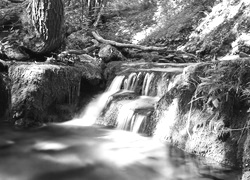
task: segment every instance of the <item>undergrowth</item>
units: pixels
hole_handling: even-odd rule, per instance
[[[228,102],[230,97],[236,100],[240,103],[249,99],[250,97],[250,60],[237,60],[235,61],[226,61],[222,62],[212,63],[209,68],[205,69],[203,76],[199,76],[195,93],[196,98],[200,98],[206,101],[206,104],[212,103],[211,105],[215,108],[222,110],[224,104]]]
[[[250,105],[250,58],[241,60],[218,62],[208,63],[199,65],[189,71],[188,78],[188,85],[186,89],[193,93],[192,94],[190,98],[189,106],[184,113],[188,112],[189,116],[187,122],[188,126],[187,131],[189,134],[189,128],[192,119],[191,114],[195,109],[199,109],[205,115],[206,113],[206,118],[200,118],[204,121],[195,122],[194,127],[203,127],[207,126],[211,132],[218,134],[218,138],[222,140],[226,140],[232,131],[241,131],[242,134],[246,128],[246,122],[237,118],[246,114]],[[186,97],[181,96],[182,99]]]
[[[166,1],[162,1],[159,5],[162,7],[163,11],[161,15],[161,24],[159,29],[154,32],[143,41],[144,44],[150,43],[151,44],[155,44],[169,46],[174,49],[184,44],[189,40],[188,38],[192,31],[198,26],[200,19],[204,17],[210,6],[213,4],[214,0],[208,1],[200,1],[196,0],[186,1],[181,0],[177,1],[170,0]]]

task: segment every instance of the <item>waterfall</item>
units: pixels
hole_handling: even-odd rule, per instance
[[[148,96],[149,94],[150,85],[154,77],[154,73],[147,73],[145,76],[143,83],[142,90],[142,95]]]
[[[121,86],[123,81],[125,77],[126,76],[116,76],[114,79],[106,92],[111,92],[109,93],[113,94],[119,91],[120,89],[121,91]]]
[[[143,125],[144,126],[146,122],[145,121],[147,120],[147,116],[146,115],[142,115],[137,113],[137,114],[134,115],[132,119],[133,120],[132,124],[133,128],[132,126],[132,132],[138,133],[142,131],[144,129]]]
[[[126,90],[135,91],[136,88],[138,83],[139,78],[141,74],[142,73],[138,73],[138,75],[135,73],[131,73],[125,81],[124,84],[124,89]]]
[[[124,100],[123,105],[119,110],[117,118],[117,129],[130,130],[128,131],[139,132],[144,128],[141,128],[142,126],[145,122],[148,116],[137,113],[134,112],[138,110],[143,110],[143,109],[149,112],[153,110],[154,108],[155,103],[157,102],[159,98],[157,97],[151,97],[149,96],[150,92],[150,89],[152,85],[152,81],[155,77],[154,72],[150,73],[146,73],[144,77],[142,86],[142,90],[141,94],[138,94],[138,98],[136,99],[128,100]],[[138,74],[136,73],[131,73],[125,81],[124,79],[124,90],[135,91],[138,85],[138,82],[143,73],[139,72]]]
[[[129,104],[128,103],[126,107],[126,105],[122,107],[119,111],[119,113],[117,119],[117,129],[127,130],[129,131],[131,130],[132,120],[134,114],[134,110],[129,108]]]
[[[114,98],[118,100],[122,108],[116,108],[116,112],[114,112],[116,119],[115,118],[111,124],[114,126],[117,125],[117,129],[121,129],[136,132],[143,132],[144,129],[147,122],[148,117],[154,109],[155,105],[161,97],[151,95],[156,94],[160,95],[164,93],[162,93],[158,93],[159,90],[157,88],[163,89],[164,92],[167,90],[167,87],[172,87],[168,85],[169,75],[164,71],[161,73],[157,72],[140,71],[142,72],[133,72],[127,75],[120,75],[115,77],[110,85],[105,92],[99,95],[90,102],[82,113],[74,119],[62,124],[73,125],[86,126],[93,125],[99,117],[104,108],[106,107],[109,102],[117,104],[116,100],[112,102]],[[126,92],[133,92],[132,97],[131,94]]]
[[[137,113],[135,113],[135,111],[131,109],[128,109],[126,106],[121,109],[117,119],[118,126],[117,124],[117,129],[120,129],[130,131],[137,133],[142,132],[142,131],[144,128],[145,122],[148,116]]]
[[[123,106],[119,109],[117,120],[117,129],[127,130],[135,132],[140,132],[141,126],[145,121],[147,118],[147,116],[145,115],[140,115],[139,113],[135,113],[135,111],[139,110],[143,110],[146,112],[151,112],[154,108],[155,103],[159,100],[159,97],[141,96],[137,99],[129,100],[124,100]]]
[[[99,95],[90,102],[82,113],[77,117],[72,120],[61,124],[68,125],[88,126],[89,126],[94,124],[96,120],[97,119],[109,100],[110,96],[121,90],[121,87],[125,76],[116,76],[112,82],[107,90],[103,93]]]

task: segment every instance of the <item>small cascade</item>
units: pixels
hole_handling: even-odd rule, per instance
[[[126,76],[116,76],[114,79],[106,92],[109,92],[113,94],[114,93],[119,92],[117,91],[121,90],[121,88],[123,81],[125,77]]]
[[[128,77],[124,82],[124,89],[127,90],[131,91],[135,91],[136,88],[138,83],[139,78],[141,74],[142,73],[138,73],[138,75],[135,73],[131,73]]]
[[[159,69],[156,64],[156,68],[148,67],[151,69],[145,69],[137,68],[133,73],[127,74],[129,72],[124,72],[124,75],[120,75],[115,77],[110,85],[105,92],[100,95],[88,104],[83,113],[79,116],[71,121],[65,123],[63,124],[86,126],[92,125],[95,123],[104,125],[117,126],[117,129],[121,129],[136,132],[143,132],[146,126],[148,117],[151,115],[154,110],[155,105],[162,96],[175,84],[173,80],[177,74],[181,73],[181,68],[176,69],[172,67],[166,67]]]
[[[129,107],[127,106],[123,106],[119,111],[119,113],[117,119],[117,129],[125,130],[130,131],[131,129],[132,121],[134,113],[134,110],[133,109],[129,109]]]
[[[61,124],[69,125],[88,126],[93,125],[106,105],[109,100],[110,96],[121,90],[121,87],[125,76],[116,76],[107,90],[103,93],[99,95],[88,104],[84,111],[79,117],[67,122]]]
[[[144,96],[140,96],[138,99],[130,100],[125,100],[123,101],[123,105],[119,110],[117,118],[117,129],[127,130],[129,131],[138,132],[142,132],[139,130],[144,129],[140,127],[142,127],[144,122],[146,121],[148,113],[142,115],[142,114],[137,113],[138,110],[142,110],[146,112],[151,112],[154,108],[155,103],[160,99],[157,97]]]
[[[142,95],[148,96],[149,94],[150,85],[154,77],[154,73],[147,73],[145,76],[143,83],[142,90]]]
[[[132,119],[132,132],[133,132],[137,133],[142,132],[145,127],[144,127],[146,123],[147,117],[146,115],[138,114],[138,113],[134,115]]]
[[[124,100],[122,108],[120,108],[118,113],[117,120],[117,129],[120,129],[135,132],[142,132],[143,126],[146,122],[145,122],[147,119],[147,115],[139,114],[137,110],[143,110],[147,112],[151,112],[154,108],[155,103],[157,102],[159,98],[157,97],[153,97],[149,96],[150,92],[150,89],[152,85],[152,82],[155,76],[154,72],[150,72],[152,73],[146,73],[143,80],[142,86],[142,90],[141,94],[138,94],[138,98],[136,99],[128,100]],[[135,91],[138,85],[138,83],[140,79],[145,73],[139,72],[138,74],[136,73],[131,73],[128,77],[124,82],[124,90]]]

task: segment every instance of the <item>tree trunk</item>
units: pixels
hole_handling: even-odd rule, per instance
[[[31,0],[30,4],[29,5],[29,11],[33,24],[34,25],[44,44],[42,48],[37,51],[37,53],[45,54],[50,52],[60,47],[64,39],[63,27],[64,21],[64,9],[62,0]]]

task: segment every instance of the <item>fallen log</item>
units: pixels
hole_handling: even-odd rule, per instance
[[[117,47],[128,48],[134,48],[143,50],[148,51],[156,51],[167,50],[167,47],[161,47],[149,46],[145,46],[133,44],[121,43],[115,41],[109,40],[107,40],[103,38],[97,33],[93,31],[92,30],[92,34],[96,40],[97,39],[100,43],[101,42],[105,44],[109,44]]]
[[[97,32],[93,31],[92,30],[92,34],[94,38],[100,42],[105,44],[109,44],[117,47],[124,48],[133,48],[142,50],[147,51],[164,51],[164,53],[168,53],[169,54],[173,53],[180,54],[185,54],[194,58],[196,59],[198,58],[194,55],[183,51],[173,50],[168,50],[168,47],[161,47],[151,46],[147,46],[139,45],[135,44],[121,43],[115,41],[109,40],[107,40],[101,37]]]
[[[62,52],[57,56],[60,57],[61,57],[68,54],[75,54],[77,55],[86,54],[92,51],[98,47],[99,45],[98,41],[94,40],[91,41],[94,43],[93,45],[82,50],[67,50]]]

